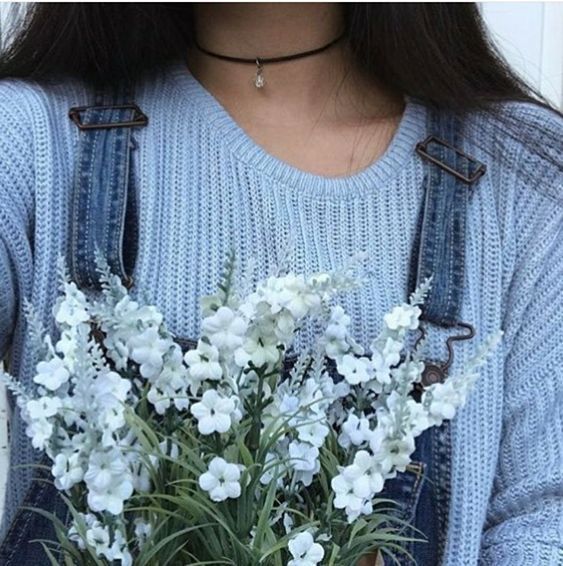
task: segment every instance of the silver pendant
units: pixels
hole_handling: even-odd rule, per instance
[[[257,67],[255,76],[254,80],[254,84],[256,88],[260,89],[264,87],[266,83],[265,79],[263,75],[263,66],[260,60],[257,57],[256,61],[256,65]]]

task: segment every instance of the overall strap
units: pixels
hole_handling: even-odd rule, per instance
[[[80,287],[98,287],[98,277],[95,258],[96,251],[100,252],[113,272],[121,277],[125,285],[131,286],[137,241],[137,217],[135,201],[133,168],[131,162],[131,152],[135,146],[131,128],[147,126],[148,118],[133,101],[133,89],[131,85],[120,85],[110,89],[96,89],[94,105],[73,107],[69,111],[69,116],[79,129],[79,145],[71,207],[70,261],[71,277]]]
[[[448,358],[445,362],[426,362],[418,393],[433,383],[444,381],[453,358],[452,341],[471,338],[474,334],[472,326],[460,318],[465,273],[466,219],[468,204],[476,182],[485,172],[485,166],[462,151],[462,120],[450,112],[430,110],[428,124],[430,136],[416,146],[416,151],[424,161],[425,173],[424,198],[419,219],[418,231],[414,242],[409,283],[411,291],[426,278],[432,276],[432,285],[422,310],[422,337],[427,325],[432,324],[450,329],[465,328],[465,333],[447,338]],[[412,458],[424,467],[424,477],[412,525],[422,533],[424,541],[408,543],[408,549],[420,566],[432,566],[442,563],[450,519],[452,483],[451,479],[452,445],[452,421],[445,421],[441,426],[428,429],[417,439],[415,452]]]
[[[447,339],[449,358],[443,365],[430,365],[423,379],[424,385],[443,380],[452,359],[452,341],[471,338],[475,334],[472,326],[460,320],[465,271],[466,219],[468,204],[474,185],[485,172],[485,165],[461,151],[463,121],[452,112],[429,109],[428,125],[430,136],[416,145],[416,150],[423,160],[425,168],[425,187],[424,198],[412,252],[409,281],[409,293],[427,278],[432,277],[432,284],[424,305],[421,319],[425,322],[447,328],[456,327],[464,328],[465,333]]]

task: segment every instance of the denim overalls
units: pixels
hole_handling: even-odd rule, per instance
[[[96,286],[97,278],[94,257],[96,246],[102,251],[114,273],[119,274],[127,286],[132,285],[138,233],[133,160],[136,145],[133,128],[148,126],[148,119],[133,101],[133,88],[125,86],[111,92],[96,90],[93,106],[73,107],[68,114],[80,130],[68,252],[72,278],[82,287]],[[455,148],[460,146],[461,123],[452,113],[430,110],[428,125],[430,136],[415,147],[425,166],[425,194],[420,209],[418,228],[412,251],[408,294],[426,277],[433,275],[433,285],[423,310],[423,319],[428,330],[435,326],[454,330],[454,334],[448,341],[448,353],[452,355],[451,341],[472,338],[472,327],[459,320],[464,276],[465,228],[466,211],[473,184],[485,171],[484,166]],[[411,543],[407,547],[419,566],[437,566],[441,560],[447,535],[450,494],[451,439],[450,425],[430,428],[417,439],[413,461],[407,471],[388,481],[380,496],[395,500],[400,517],[424,533],[427,542]],[[0,566],[49,565],[41,545],[27,541],[43,538],[55,540],[54,532],[47,521],[36,513],[21,509],[16,516],[0,548]],[[57,511],[63,521],[67,511],[53,486],[48,481],[49,471],[38,471],[22,505]],[[428,362],[423,385],[445,379],[450,360]],[[179,340],[185,349],[195,345],[194,339]],[[400,564],[413,564],[405,557],[399,557]]]

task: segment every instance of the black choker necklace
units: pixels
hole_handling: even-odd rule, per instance
[[[263,69],[265,64],[279,63],[299,59],[320,53],[328,49],[337,43],[345,36],[345,32],[328,43],[316,49],[284,56],[265,58],[260,57],[248,58],[235,57],[217,53],[208,50],[204,48],[194,39],[194,44],[196,48],[207,55],[223,60],[236,63],[251,64],[256,65],[256,73],[254,79],[254,85],[259,89],[264,87],[266,83],[263,74]]]

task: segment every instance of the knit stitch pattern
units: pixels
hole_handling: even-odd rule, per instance
[[[149,118],[149,126],[134,131],[133,163],[140,218],[140,233],[134,293],[163,310],[170,329],[179,337],[198,337],[201,311],[198,298],[215,290],[227,251],[234,248],[241,269],[254,264],[254,279],[269,275],[280,261],[296,272],[306,273],[337,268],[358,251],[368,252],[363,286],[339,298],[351,315],[354,335],[366,348],[378,331],[385,311],[406,298],[409,259],[423,193],[424,165],[413,149],[426,135],[426,106],[410,97],[397,132],[383,156],[365,169],[347,176],[330,178],[303,172],[271,155],[251,140],[209,92],[177,60],[137,86],[136,101]],[[487,174],[473,188],[468,210],[464,296],[461,318],[477,328],[477,339],[456,345],[454,369],[474,353],[477,342],[502,327],[505,339],[488,361],[470,398],[453,422],[452,497],[444,565],[522,566],[563,564],[563,175],[554,162],[563,155],[563,124],[554,114],[531,104],[511,103],[507,108],[521,121],[524,140],[526,128],[545,138],[545,156],[525,143],[505,138],[500,149],[498,124],[490,116],[475,113],[469,117],[474,134],[464,141],[464,151],[487,164]],[[70,106],[92,103],[92,93],[77,79],[62,79],[40,84],[31,80],[7,79],[0,81],[0,358],[11,347],[11,370],[30,385],[35,361],[30,353],[23,315],[24,299],[28,299],[47,326],[52,325],[52,306],[57,295],[57,256],[67,253],[72,186],[79,131],[67,116]],[[11,467],[37,459],[16,411],[11,422]],[[7,493],[7,516],[12,517],[34,472],[13,469]],[[445,329],[431,328],[428,346],[429,355],[444,358]],[[307,327],[299,337],[295,349],[308,347],[316,329]]]

